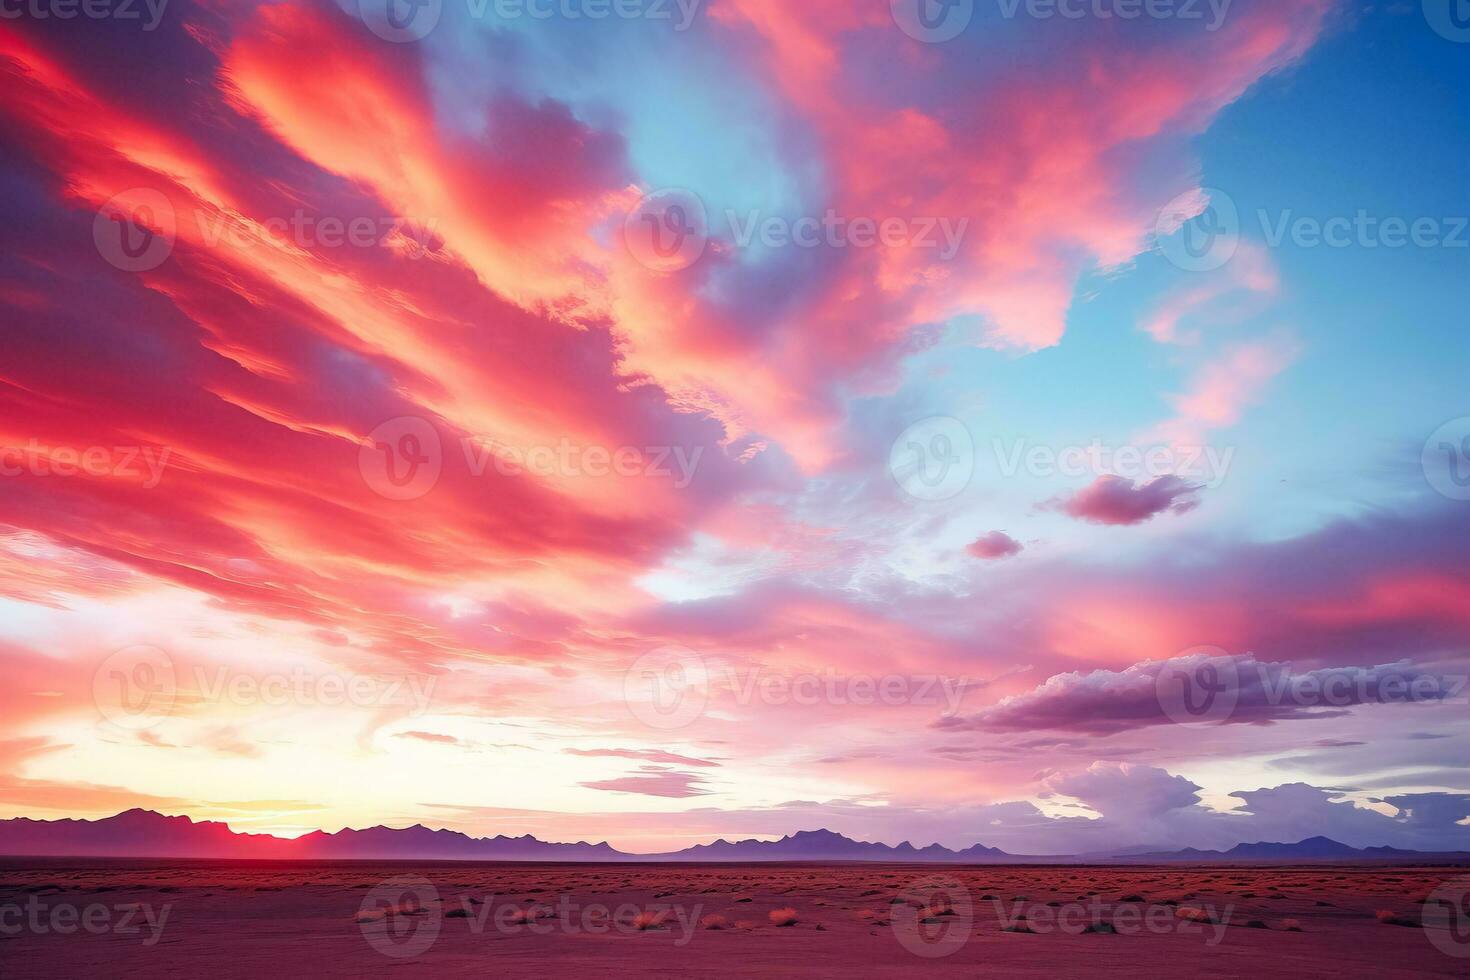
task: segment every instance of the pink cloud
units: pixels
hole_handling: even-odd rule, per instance
[[[1143,323],[1143,329],[1161,343],[1196,344],[1201,340],[1204,327],[1237,323],[1249,316],[1260,312],[1279,291],[1280,276],[1266,248],[1249,241],[1241,241],[1232,259],[1219,270],[1190,277],[1186,284],[1167,295]]]
[[[1157,427],[1155,435],[1177,444],[1203,444],[1208,431],[1231,427],[1240,420],[1246,407],[1258,400],[1269,382],[1293,363],[1300,354],[1300,344],[1287,334],[1264,339],[1233,344],[1203,365],[1190,380],[1187,390],[1173,398],[1176,416]]]
[[[679,771],[658,766],[642,766],[637,774],[597,781],[584,782],[579,785],[589,789],[677,799],[708,795],[711,791],[703,787],[700,774]]]
[[[1001,559],[1018,555],[1023,549],[1023,544],[1001,531],[992,531],[983,535],[967,546],[966,552],[974,557],[987,560]]]
[[[461,740],[453,736],[427,732],[415,731],[400,732],[394,737],[420,741],[429,743],[459,746],[463,745]]]
[[[1143,523],[1163,513],[1183,514],[1198,506],[1199,501],[1196,495],[1201,488],[1174,476],[1164,476],[1145,483],[1138,483],[1113,474],[1099,477],[1091,484],[1069,497],[1054,499],[1043,505],[1044,509],[1058,510],[1080,520],[1105,525],[1133,525]]]
[[[606,749],[594,749],[588,750],[569,748],[562,751],[568,754],[585,757],[600,758],[621,758],[641,760],[654,763],[703,767],[718,767],[719,763],[660,750]]]

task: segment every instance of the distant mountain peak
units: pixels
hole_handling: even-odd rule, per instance
[[[50,856],[220,859],[542,861],[698,860],[748,862],[785,861],[881,861],[942,863],[1076,861],[1079,856],[1022,857],[978,843],[957,851],[935,843],[918,848],[908,840],[895,845],[856,840],[826,828],[800,830],[775,840],[746,839],[733,841],[724,838],[665,854],[637,855],[622,853],[606,842],[543,842],[533,835],[478,837],[447,828],[374,826],[360,829],[317,830],[289,840],[267,834],[237,832],[222,823],[134,808],[106,818],[42,820],[27,818],[0,819],[0,854],[11,856]],[[1226,851],[1183,850],[1163,852],[1133,848],[1111,855],[1094,855],[1092,859],[1161,861],[1387,859],[1425,855],[1419,852],[1383,846],[1358,849],[1319,834],[1293,843],[1262,841],[1238,844]]]

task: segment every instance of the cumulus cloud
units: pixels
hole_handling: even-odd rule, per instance
[[[1112,763],[1099,761],[1079,772],[1049,774],[1041,781],[1047,791],[1076,799],[1105,817],[1125,820],[1156,816],[1171,810],[1200,803],[1199,786],[1183,776],[1173,775],[1160,768],[1129,763]]]
[[[1184,514],[1199,505],[1197,494],[1201,487],[1169,474],[1144,483],[1113,475],[1104,475],[1069,497],[1055,498],[1041,505],[1042,509],[1056,510],[1083,521],[1108,525],[1133,525],[1145,522],[1162,513]]]
[[[992,531],[983,535],[967,546],[966,551],[974,557],[987,560],[994,560],[1015,556],[1023,550],[1023,544],[1001,531]]]

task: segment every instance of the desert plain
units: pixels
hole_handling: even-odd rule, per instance
[[[747,864],[743,865],[172,862],[13,859],[0,862],[0,975],[7,978],[373,976],[513,976],[600,977],[608,975],[871,977],[907,976],[1106,977],[1445,977],[1470,975],[1470,936],[1464,928],[1464,868],[1342,865],[1248,866],[988,866]]]

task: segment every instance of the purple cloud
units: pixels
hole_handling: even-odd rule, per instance
[[[1040,506],[1046,510],[1058,510],[1080,520],[1105,525],[1137,525],[1165,512],[1183,514],[1199,505],[1197,494],[1201,487],[1187,482],[1175,476],[1164,476],[1142,484],[1114,475],[1104,475],[1070,497],[1053,498]]]
[[[1341,716],[1360,704],[1436,702],[1462,696],[1466,678],[1422,672],[1406,662],[1368,667],[1336,666],[1295,673],[1290,664],[1261,662],[1251,657],[1197,655],[1163,662],[1143,662],[1120,671],[1102,670],[1056,674],[1028,693],[1012,696],[969,716],[952,716],[940,719],[933,727],[952,730],[1007,731],[1063,730],[1101,736],[1192,719],[1179,713],[1178,693],[1173,683],[1183,677],[1205,678],[1218,687],[1221,707],[1200,722],[1267,724],[1287,720],[1314,720]]]

